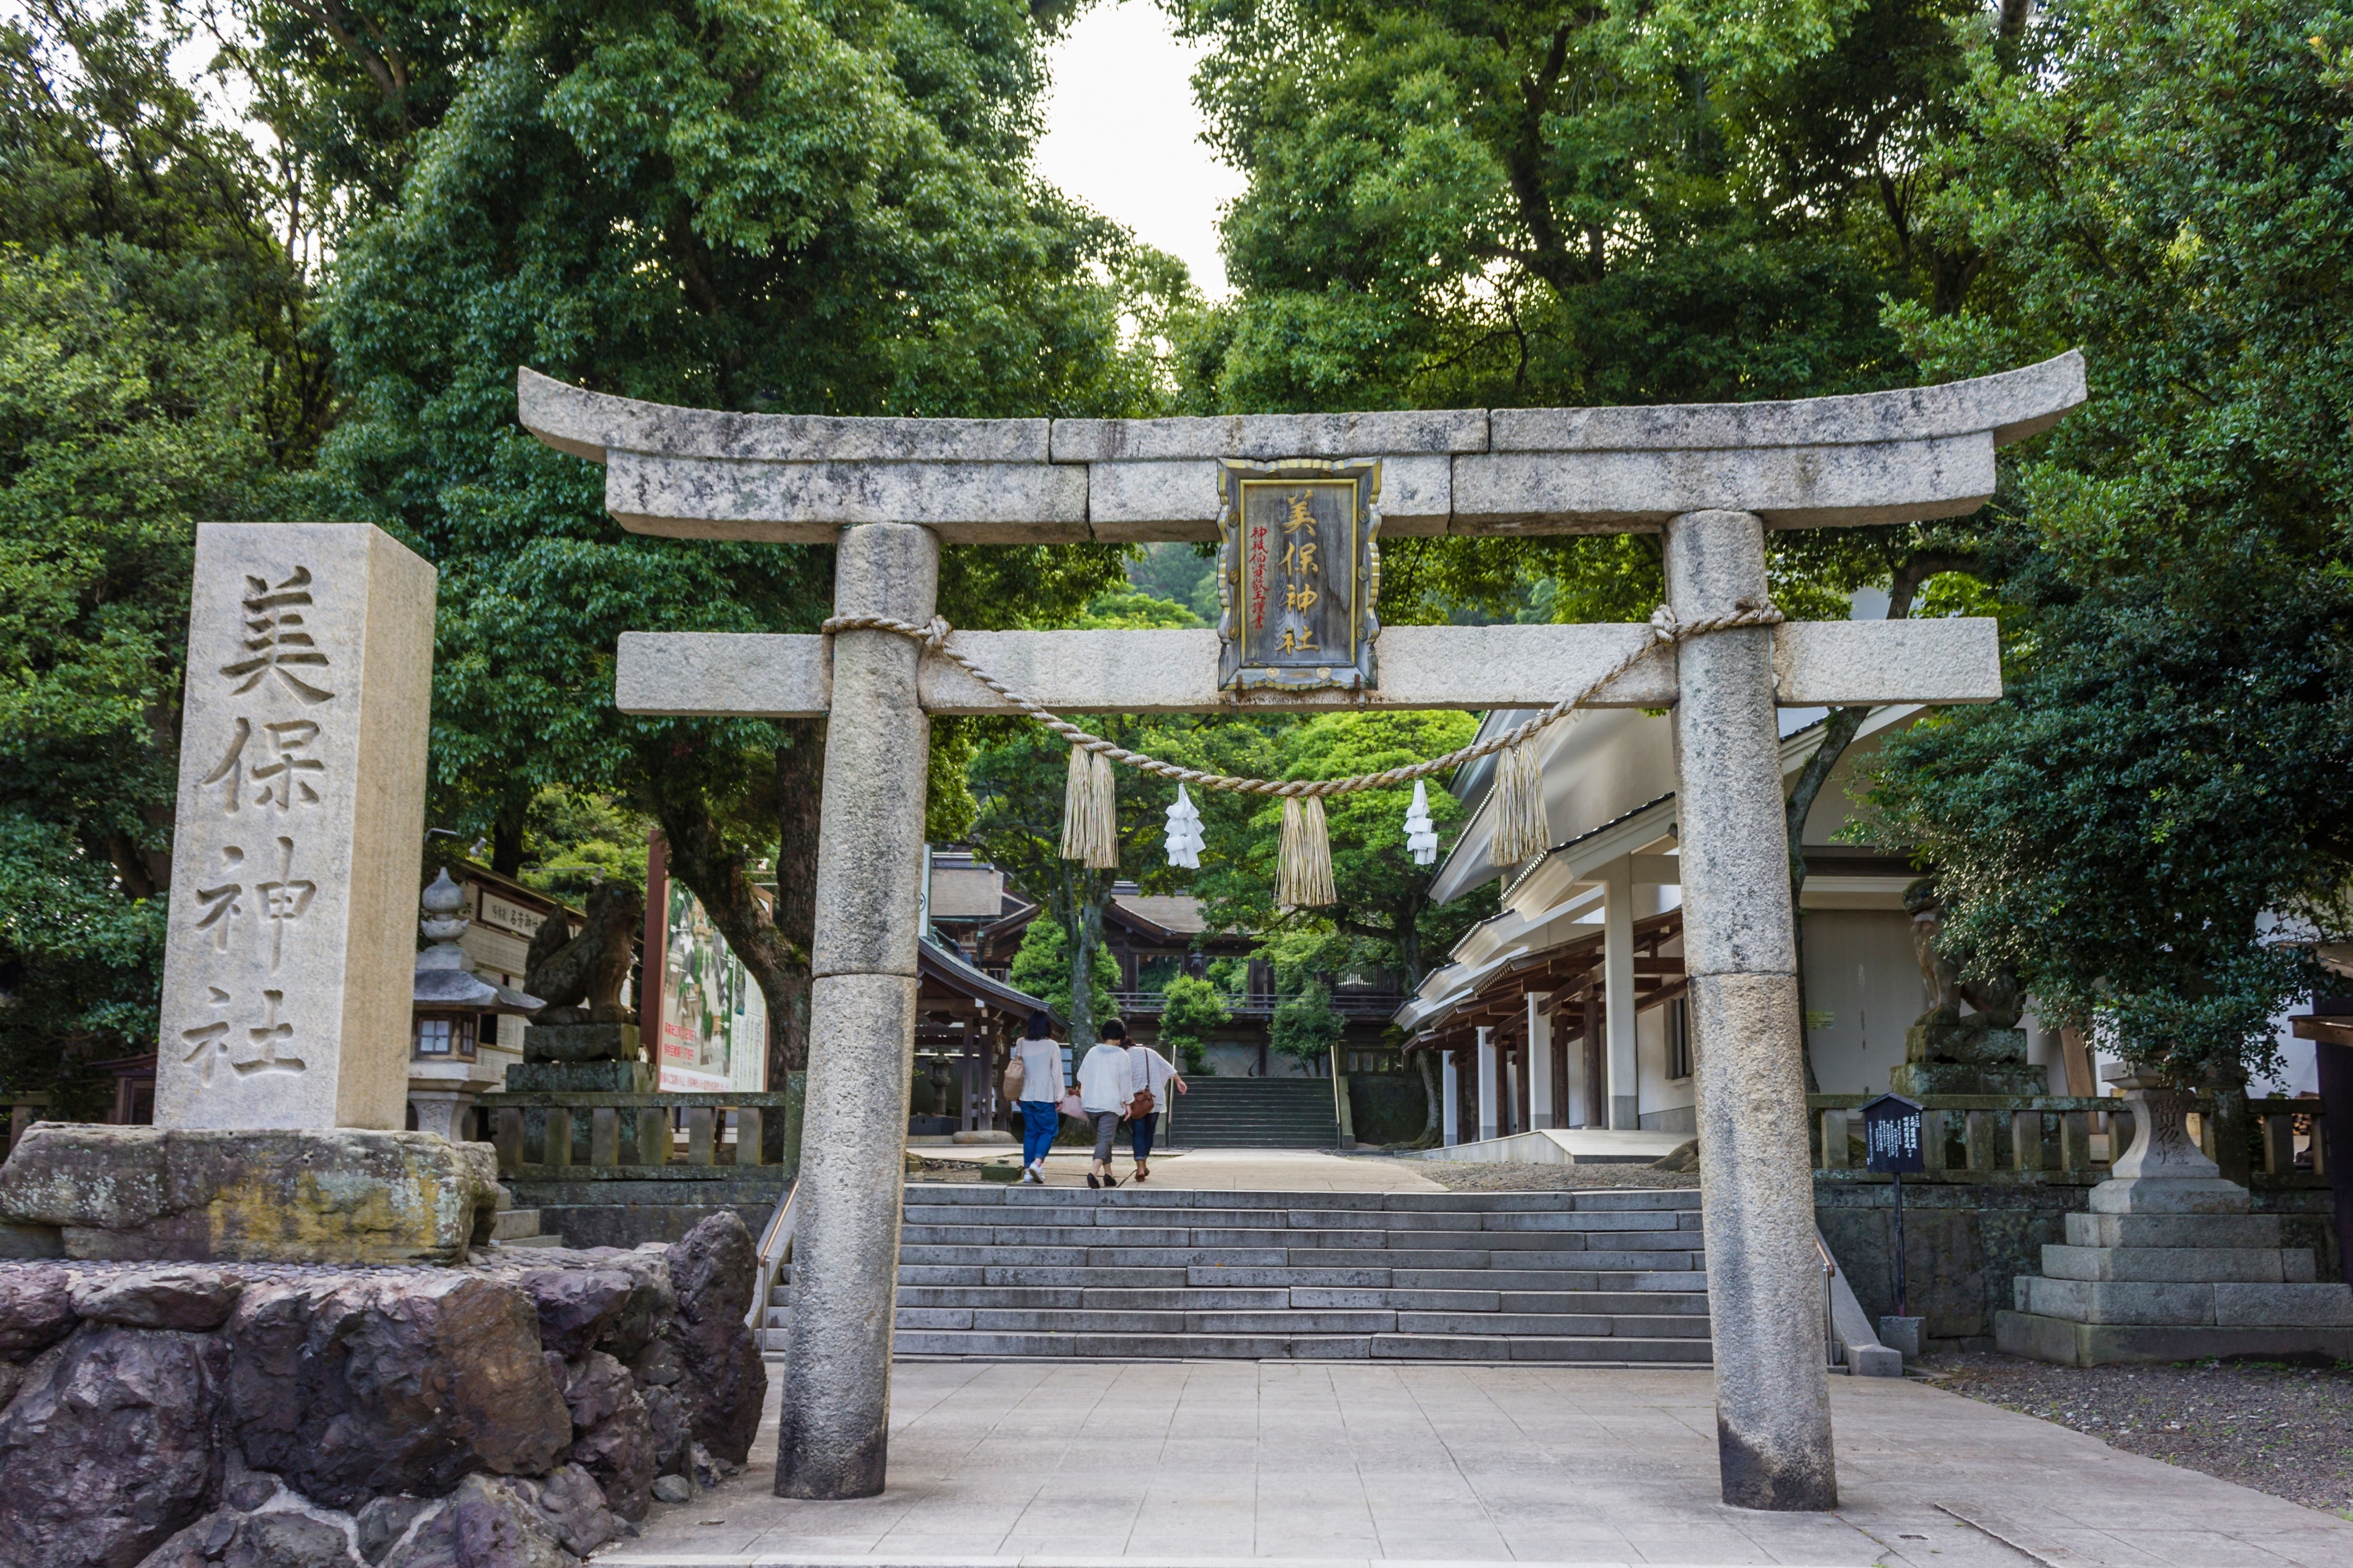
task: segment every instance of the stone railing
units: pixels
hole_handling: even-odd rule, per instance
[[[33,1124],[41,1119],[49,1103],[49,1097],[46,1091],[0,1091],[0,1107],[5,1107],[5,1116],[0,1116],[0,1159],[4,1159]]]
[[[792,1096],[779,1092],[643,1093],[567,1091],[503,1091],[483,1095],[479,1102],[490,1123],[501,1176],[546,1180],[626,1175],[662,1167],[778,1167],[764,1152],[768,1119],[783,1125]],[[727,1138],[732,1112],[733,1138]]]
[[[2114,1097],[1952,1095],[1924,1097],[1924,1171],[1913,1181],[1995,1181],[2088,1184],[2105,1179],[2114,1158],[2131,1146],[2131,1109]],[[2325,1186],[2327,1175],[2318,1129],[2322,1111],[2318,1100],[2250,1099],[2246,1109],[2262,1126],[2261,1154],[2250,1162],[2249,1179],[2270,1187]],[[1880,1180],[1862,1168],[1860,1108],[1875,1095],[1810,1095],[1813,1164],[1818,1175],[1864,1181]],[[2210,1156],[2216,1154],[2213,1101],[2197,1102],[2201,1143]],[[2295,1128],[2305,1118],[2308,1132],[2300,1140]]]

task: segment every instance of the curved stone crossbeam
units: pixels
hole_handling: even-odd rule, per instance
[[[1749,404],[1193,417],[1148,420],[853,418],[743,414],[675,407],[585,391],[522,368],[517,373],[520,423],[549,446],[607,465],[607,508],[632,531],[681,537],[826,543],[841,525],[876,521],[921,522],[953,544],[1212,539],[1219,458],[1379,458],[1386,532],[1424,535],[1651,531],[1675,514],[1714,508],[1754,510],[1777,528],[1854,525],[1966,515],[1993,494],[1995,448],[2047,430],[2086,396],[2082,356],[2074,352],[2016,371],[1940,385],[1839,397]]]

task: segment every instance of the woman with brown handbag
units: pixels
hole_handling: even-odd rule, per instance
[[[1178,1094],[1190,1092],[1175,1066],[1158,1051],[1130,1040],[1127,1047],[1132,1093],[1127,1113],[1135,1182],[1148,1179],[1148,1163],[1167,1089],[1172,1086]],[[1119,1022],[1115,1020],[1106,1026],[1106,1033]]]
[[[1006,1072],[1007,1097],[1018,1104],[1023,1119],[1024,1148],[1022,1184],[1043,1184],[1044,1162],[1059,1131],[1063,1086],[1062,1047],[1051,1038],[1051,1019],[1047,1012],[1032,1011],[1025,1029],[1025,1038],[1014,1047]]]

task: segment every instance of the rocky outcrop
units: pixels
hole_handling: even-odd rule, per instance
[[[282,1475],[298,1491],[334,1508],[352,1508],[384,1491],[439,1494],[473,1470],[529,1475],[548,1470],[571,1437],[570,1417],[541,1351],[535,1313],[528,1298],[506,1283],[467,1274],[438,1273],[387,1279],[363,1278],[324,1286],[266,1286],[250,1292],[226,1331],[231,1352],[229,1426],[248,1465]]]
[[[133,1568],[162,1541],[205,1512],[218,1489],[224,1465],[216,1430],[227,1350],[216,1337],[90,1323],[81,1326],[30,1366],[0,1422],[0,1563],[25,1568]]]
[[[0,1263],[0,1568],[566,1568],[647,1516],[659,1482],[681,1501],[740,1467],[722,1443],[748,1445],[766,1382],[741,1319],[750,1301],[749,1237],[731,1214],[666,1249],[496,1252],[472,1267],[373,1268],[242,1264]]]
[[[703,1220],[667,1250],[668,1269],[677,1298],[677,1312],[668,1337],[681,1365],[695,1373],[683,1382],[692,1410],[691,1436],[716,1456],[738,1466],[745,1462],[767,1391],[765,1366],[748,1322],[757,1269],[756,1247],[741,1218],[730,1210]]]

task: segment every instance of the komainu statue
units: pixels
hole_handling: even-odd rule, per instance
[[[1891,1074],[1891,1087],[1905,1094],[2029,1094],[2048,1092],[2044,1070],[2026,1064],[2026,1035],[2018,1027],[2025,1001],[2018,980],[2003,973],[1983,980],[1965,979],[1959,967],[1939,949],[1944,907],[1932,877],[1913,883],[1904,896],[1929,1007],[1906,1032],[1906,1061]]]
[[[620,1003],[619,995],[634,964],[635,943],[642,933],[645,917],[644,895],[625,884],[607,881],[588,896],[586,921],[577,936],[567,936],[568,925],[560,916],[543,922],[527,952],[525,989],[548,1004],[534,1020],[539,1026],[633,1023],[636,1015]]]

